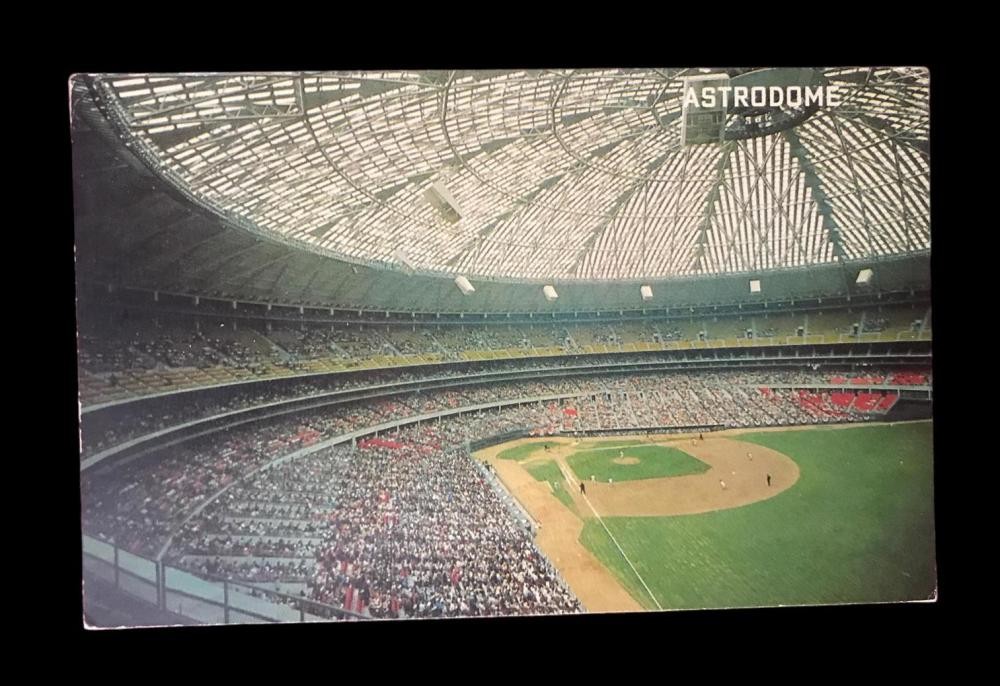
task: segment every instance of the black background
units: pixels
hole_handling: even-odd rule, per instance
[[[936,37],[904,27],[887,32],[877,20],[804,24],[793,30],[773,25],[751,31],[741,15],[718,11],[721,33],[684,30],[678,14],[644,16],[638,6],[578,5],[562,11],[594,17],[595,26],[579,26],[560,16],[544,25],[523,15],[536,7],[484,5],[488,11],[521,16],[506,27],[473,15],[467,6],[458,14],[425,5],[419,13],[427,24],[389,23],[390,10],[367,6],[359,18],[339,14],[325,23],[245,6],[238,27],[229,16],[215,25],[204,25],[202,13],[178,10],[161,23],[162,36],[149,32],[150,21],[102,8],[99,15],[68,21],[63,33],[37,38],[51,60],[40,78],[33,52],[28,72],[9,61],[8,107],[24,97],[31,110],[20,120],[30,160],[41,176],[21,171],[40,199],[8,197],[8,202],[32,207],[16,224],[28,242],[25,248],[8,247],[8,263],[23,269],[7,311],[11,324],[31,315],[23,334],[7,330],[16,347],[8,362],[27,376],[7,391],[8,399],[30,391],[29,427],[11,421],[7,431],[21,439],[6,455],[28,467],[27,487],[6,483],[26,500],[7,528],[27,530],[31,548],[10,553],[18,584],[7,592],[28,602],[27,614],[11,609],[7,626],[15,628],[25,616],[40,624],[31,641],[49,667],[71,646],[78,656],[66,664],[78,678],[195,677],[195,663],[205,661],[221,670],[276,667],[288,680],[306,679],[315,667],[335,681],[357,668],[370,679],[397,670],[409,678],[520,677],[535,660],[554,671],[649,668],[657,682],[671,678],[684,666],[706,675],[729,671],[768,678],[780,674],[811,679],[868,656],[901,667],[917,667],[939,652],[968,597],[956,562],[964,547],[960,499],[988,496],[988,484],[962,470],[960,450],[973,448],[964,409],[957,401],[968,372],[956,370],[955,337],[969,331],[961,307],[967,272],[958,208],[969,196],[965,175],[956,173],[956,148],[965,148],[968,123],[955,120],[958,67],[930,58]],[[492,68],[594,66],[724,66],[729,64],[778,66],[881,64],[928,65],[931,70],[931,122],[935,423],[935,470],[939,595],[937,603],[685,612],[547,618],[87,631],[82,622],[73,250],[68,78],[74,72],[115,72],[405,68]],[[853,54],[809,54],[815,43],[845,45]],[[28,97],[19,91],[27,79],[43,92]],[[118,666],[148,652],[128,673]],[[897,35],[898,44],[886,43],[882,34]],[[807,671],[787,667],[801,659]],[[438,12],[457,23],[438,22]]]

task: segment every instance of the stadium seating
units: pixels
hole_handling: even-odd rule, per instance
[[[373,321],[329,325],[256,322],[235,324],[233,320],[174,317],[167,320],[133,317],[114,327],[93,326],[79,337],[80,397],[84,406],[176,390],[243,380],[285,377],[300,374],[466,360],[481,360],[573,354],[598,354],[696,347],[820,341],[825,338],[854,340],[853,325],[865,321],[865,331],[858,340],[912,338],[929,335],[913,325],[918,319],[929,322],[929,311],[920,306],[905,305],[848,312],[844,310],[689,318],[575,323],[568,326],[545,323],[474,323],[456,325],[378,324]],[[799,326],[807,327],[808,335],[800,340],[796,335]],[[746,339],[747,328],[754,332],[753,340]],[[708,343],[700,342],[702,331]]]
[[[888,383],[898,385],[926,385],[930,383],[929,375],[925,373],[909,372],[900,372],[889,375]]]
[[[806,313],[806,332],[808,336],[832,336],[849,335],[853,333],[853,324],[860,324],[860,314],[856,312],[849,312],[844,310],[820,311]]]
[[[851,386],[890,384],[897,385],[923,385],[929,383],[929,374],[924,372],[869,372],[865,374],[774,371],[691,375],[675,374],[619,378],[603,376],[560,381],[552,380],[533,386],[540,393],[559,393],[591,390],[595,393],[619,392],[622,407],[632,407],[640,417],[662,405],[672,405],[675,409],[666,410],[649,424],[672,423],[698,423],[710,415],[693,409],[704,404],[745,402],[741,387],[769,387],[776,384],[812,387],[818,384],[840,384]],[[232,389],[224,395],[201,400],[196,397],[165,398],[145,412],[127,411],[127,423],[117,421],[118,414],[98,425],[84,424],[82,457],[86,458],[141,435],[148,434],[197,419],[265,404],[388,383],[419,380],[448,380],[462,377],[462,373],[442,369],[419,376],[412,373],[377,372],[349,381],[336,377],[305,379],[277,388]],[[460,392],[442,394],[453,408],[469,398],[480,397],[488,402],[492,394],[525,392],[532,387],[526,382],[516,384],[506,383],[466,387]],[[597,401],[592,401],[571,419],[564,418],[564,427],[572,425],[585,428],[615,428],[614,419],[605,422],[595,421],[587,411]],[[554,364],[546,362],[501,363],[507,368],[528,370]],[[832,404],[837,407],[849,406],[845,399],[854,395],[848,392],[837,392],[830,395]],[[762,418],[743,415],[746,426],[761,425]],[[603,409],[600,415],[611,419],[616,413]],[[425,402],[424,411],[431,411],[436,405]]]
[[[413,392],[265,419],[188,441],[153,459],[138,459],[101,474],[82,473],[84,531],[147,558],[165,551],[167,562],[201,576],[249,583],[375,617],[486,615],[578,611],[580,606],[490,488],[485,473],[464,451],[468,441],[517,429],[540,436],[560,432],[623,430],[689,426],[754,427],[868,420],[890,410],[897,396],[866,392],[822,391],[788,388],[828,383],[829,372],[785,371],[666,373],[550,378]],[[275,462],[295,451],[353,430],[427,413],[507,399],[530,398],[548,394],[569,395],[566,399],[447,417],[431,425],[411,425],[359,442],[357,448],[331,447],[289,463]],[[237,390],[221,405],[182,404],[173,415],[140,419],[133,431],[148,431],[195,416],[272,400],[268,392],[244,393]],[[423,539],[422,521],[446,522],[450,531],[463,532],[446,551]],[[527,573],[536,581],[524,593],[510,595],[496,581]],[[116,427],[99,442],[109,446],[128,437],[130,430]],[[500,560],[508,559],[513,545],[521,571],[496,567]],[[916,371],[892,375],[913,384],[928,377]],[[323,385],[313,380],[297,390],[315,391]],[[867,372],[865,377],[886,379],[888,372]],[[834,376],[849,382],[860,377],[844,372]],[[399,547],[399,531],[409,543]]]
[[[858,393],[854,402],[855,409],[862,412],[872,412],[878,409],[882,396],[878,394],[864,393]]]

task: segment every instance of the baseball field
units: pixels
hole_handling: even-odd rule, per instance
[[[524,440],[482,450],[476,456],[491,463],[508,489],[539,526],[537,542],[589,611],[615,611],[884,602],[933,598],[936,586],[933,511],[933,450],[931,421],[889,425],[813,427],[790,430],[728,431],[698,436],[666,436],[583,439],[557,438]]]

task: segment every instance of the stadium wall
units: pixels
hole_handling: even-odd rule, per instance
[[[915,421],[922,420],[929,420],[933,418],[933,401],[928,399],[921,399],[907,398],[903,397],[890,409],[884,421],[891,422]]]

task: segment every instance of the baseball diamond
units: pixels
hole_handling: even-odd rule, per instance
[[[665,608],[677,609],[932,599],[935,595],[931,422],[816,429],[725,431],[692,444],[689,436],[656,436],[645,438],[659,446],[679,445],[710,467],[705,473],[630,481],[619,474],[614,484],[588,483],[585,497],[568,483],[565,491],[573,499],[572,515],[554,505],[545,491],[520,474],[531,470],[534,459],[515,464],[496,459],[500,445],[475,454],[493,465],[507,487],[540,524],[539,543],[589,610],[606,611]],[[551,458],[565,464],[590,442],[562,440]],[[727,490],[718,488],[718,473],[727,480]]]

